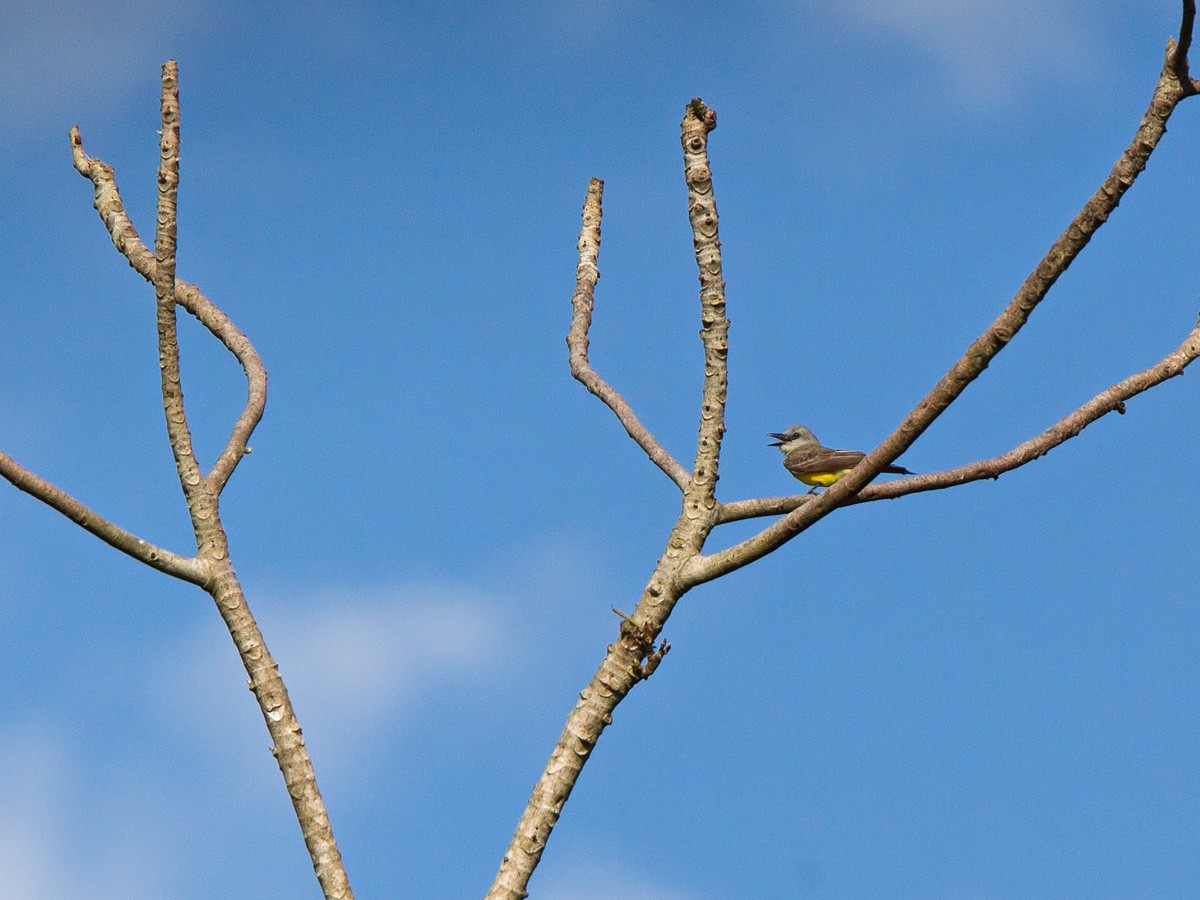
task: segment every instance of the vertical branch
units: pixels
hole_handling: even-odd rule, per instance
[[[182,489],[199,543],[203,522],[215,515],[216,496],[204,480],[194,452],[185,410],[181,381],[176,316],[176,283],[177,205],[179,169],[180,115],[177,65],[173,59],[163,65],[161,103],[160,162],[157,179],[158,189],[154,277],[161,390],[167,432]]]
[[[697,97],[688,105],[681,128],[685,176],[688,192],[688,212],[693,234],[694,250],[699,271],[701,310],[701,336],[704,348],[704,382],[697,448],[689,497],[691,502],[704,508],[704,518],[711,517],[715,508],[714,494],[718,475],[720,449],[724,431],[724,414],[728,383],[727,364],[729,322],[725,313],[725,298],[717,214],[710,167],[707,156],[707,136],[716,126],[716,113]],[[699,537],[702,542],[711,527],[711,522]]]

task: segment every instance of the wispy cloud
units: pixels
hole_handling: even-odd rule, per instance
[[[307,734],[322,745],[322,763],[351,764],[384,733],[392,733],[403,724],[406,705],[441,686],[483,678],[499,658],[505,628],[495,603],[473,588],[448,582],[429,581],[363,591],[339,590],[300,596],[255,598],[267,641],[278,663]],[[160,699],[181,711],[181,725],[201,728],[205,745],[214,740],[222,753],[260,755],[264,733],[251,704],[241,691],[230,690],[233,650],[215,628],[205,628],[163,657],[167,695]],[[175,702],[181,694],[189,699],[180,707]],[[202,708],[186,708],[189,702],[201,702]]]
[[[305,707],[335,728],[368,731],[379,725],[381,711],[395,715],[410,700],[438,682],[474,675],[489,668],[498,658],[503,629],[494,605],[478,592],[463,586],[431,582],[388,589],[366,596],[338,595],[275,629],[274,641],[289,667],[289,678],[304,697]]]
[[[62,121],[86,109],[101,109],[155,71],[168,54],[178,52],[178,43],[205,27],[215,17],[216,5],[208,0],[184,3],[179,0],[111,0],[99,7],[65,0],[42,0],[36,3],[8,3],[0,17],[0,96],[0,128],[23,129],[45,121],[59,127]]]
[[[74,740],[61,738],[36,725],[20,725],[10,729],[0,749],[5,764],[0,774],[0,869],[4,870],[2,896],[34,900],[54,900],[65,897],[87,900],[118,896],[135,898],[163,896],[163,884],[148,884],[151,872],[168,868],[145,866],[145,859],[150,854],[155,837],[147,830],[135,846],[123,841],[124,830],[116,836],[104,832],[81,835],[74,832],[79,817],[71,810],[74,804],[87,805],[92,810],[107,802],[103,796],[89,795],[96,783],[80,784],[82,764],[69,756]],[[112,782],[121,782],[121,774],[111,777]]]
[[[1044,78],[1067,79],[1083,78],[1086,70],[1079,60],[1094,60],[1101,42],[1087,7],[1036,0],[995,0],[987,3],[956,0],[844,0],[830,8],[870,34],[885,34],[894,37],[897,44],[929,53],[947,77],[946,91],[970,102],[1004,104]]]
[[[538,871],[534,893],[563,900],[622,900],[629,897],[636,897],[640,900],[695,900],[696,895],[691,892],[665,885],[648,869],[639,869],[628,856],[598,853],[594,855],[566,854],[564,858],[549,858]]]

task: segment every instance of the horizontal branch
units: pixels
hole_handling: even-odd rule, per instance
[[[232,430],[228,441],[206,477],[213,490],[219,493],[246,452],[249,439],[262,416],[266,399],[267,378],[261,359],[249,340],[216,305],[194,285],[181,280],[175,280],[176,302],[198,320],[229,349],[242,366],[247,379],[247,402]],[[155,253],[142,242],[125,209],[117,188],[114,169],[99,159],[88,157],[84,150],[79,129],[74,126],[70,132],[75,169],[93,183],[95,191],[94,205],[118,250],[136,271],[152,284],[157,282],[157,264]]]
[[[583,221],[578,245],[579,255],[576,277],[576,287],[572,297],[572,320],[567,339],[571,374],[612,410],[630,436],[659,468],[682,490],[686,490],[691,479],[690,473],[661,445],[640,421],[626,400],[591,367],[588,354],[589,342],[588,334],[593,317],[595,285],[599,278],[598,261],[602,208],[603,180],[592,178],[589,183],[583,209]]]
[[[25,468],[4,453],[0,453],[0,474],[16,487],[55,509],[72,521],[118,550],[164,573],[198,585],[204,585],[208,576],[208,568],[200,559],[184,557],[149,543],[108,520],[54,485]]]
[[[1087,426],[1111,412],[1124,413],[1126,401],[1182,373],[1200,354],[1200,324],[1200,319],[1182,344],[1156,364],[1111,386],[1036,436],[1003,454],[953,469],[909,477],[869,486],[848,501],[846,505],[889,499],[998,477],[1045,455],[1058,446],[1081,433]],[[689,584],[703,583],[741,567],[761,556],[761,548],[779,538],[778,530],[787,519],[778,522],[748,540],[715,554],[695,558],[685,573]],[[824,498],[823,494],[737,501],[723,506],[720,517],[722,523],[763,516],[788,513]]]

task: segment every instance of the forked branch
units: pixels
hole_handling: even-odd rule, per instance
[[[695,469],[686,480],[681,512],[662,555],[632,615],[622,617],[616,641],[608,647],[602,663],[571,712],[547,764],[532,792],[487,897],[509,900],[526,897],[528,881],[539,862],[549,836],[596,742],[611,720],[613,710],[636,684],[652,675],[670,647],[664,641],[654,646],[672,609],[683,593],[678,572],[702,546],[714,523],[717,505],[713,496],[724,420],[728,320],[726,314],[716,210],[707,158],[707,135],[716,125],[716,114],[697,99],[688,106],[681,129],[688,194],[688,207],[701,283],[701,333],[705,355],[705,375]],[[586,298],[581,300],[579,287],[574,298],[577,322],[581,303],[586,303],[589,320],[596,248],[598,244],[600,183],[594,179],[589,186],[580,243]],[[579,335],[586,336],[586,324]]]
[[[168,436],[196,540],[197,557],[187,559],[159,550],[98,516],[77,501],[0,454],[0,474],[119,549],[167,573],[200,585],[211,595],[237,649],[273,742],[272,750],[281,771],[321,888],[327,898],[353,897],[299,725],[277,667],[250,612],[230,559],[227,538],[219,517],[219,494],[246,450],[246,442],[261,417],[265,402],[266,375],[256,350],[230,320],[195,287],[176,279],[177,193],[179,174],[179,120],[178,73],[174,61],[167,61],[162,76],[162,122],[155,249],[153,254],[141,242],[122,205],[111,166],[85,155],[77,128],[70,132],[76,168],[95,185],[95,205],[116,246],[138,272],[154,284],[163,406]],[[240,360],[248,380],[248,399],[226,445],[208,475],[203,475],[194,453],[183,400],[175,310],[177,302],[198,318]]]

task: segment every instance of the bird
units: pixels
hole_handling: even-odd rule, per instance
[[[806,425],[796,424],[782,432],[768,434],[776,440],[768,445],[778,447],[784,455],[784,465],[794,477],[813,488],[831,486],[853,469],[867,455],[859,451],[837,450],[824,447]],[[881,468],[881,473],[908,475],[915,474],[905,468],[893,464]]]

